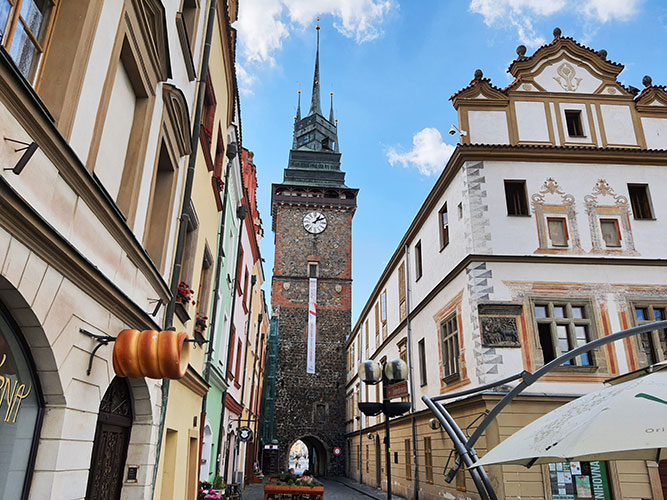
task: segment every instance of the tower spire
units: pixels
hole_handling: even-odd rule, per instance
[[[311,101],[311,105],[309,115],[316,113],[322,114],[320,103],[320,93],[319,70],[319,36],[320,26],[318,23],[316,26],[317,35],[316,56],[314,75],[312,95]],[[318,16],[317,21],[319,22],[320,18]]]
[[[331,100],[329,118],[329,122],[333,124],[334,124],[335,117],[334,119],[333,99],[333,92],[331,92],[330,95]]]
[[[301,115],[300,100],[300,96],[301,92],[299,89],[298,94],[298,102],[296,115],[295,120],[299,121],[300,119],[301,121]]]

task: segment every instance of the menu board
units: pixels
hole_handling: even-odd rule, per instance
[[[596,461],[594,462],[566,462],[549,464],[549,475],[552,500],[577,500],[582,499],[611,500],[610,490],[606,466],[605,462]]]

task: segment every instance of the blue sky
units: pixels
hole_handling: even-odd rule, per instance
[[[339,140],[347,186],[360,188],[353,230],[353,324],[363,307],[378,278],[453,150],[456,138],[447,134],[451,124],[456,124],[456,113],[447,98],[470,82],[477,67],[498,86],[503,87],[512,80],[506,70],[516,55],[516,45],[526,44],[529,56],[540,44],[551,42],[553,28],[559,26],[563,33],[592,48],[608,50],[608,59],[625,65],[619,81],[642,89],[642,77],[648,73],[656,84],[667,84],[667,2],[661,0],[252,0],[241,0],[238,23],[239,49],[237,65],[241,95],[243,145],[255,153],[259,185],[257,196],[265,230],[261,251],[265,259],[266,289],[269,298],[274,252],[270,213],[270,185],[281,182],[288,158],[298,89],[308,110],[312,85],[315,48],[315,17],[322,16],[320,63],[323,111],[328,117],[330,92],[334,92],[334,110],[339,122]]]

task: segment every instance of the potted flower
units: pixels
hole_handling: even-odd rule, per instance
[[[196,319],[195,326],[195,330],[199,331],[198,332],[203,334],[203,333],[206,329],[207,328],[208,316],[204,316],[198,313]]]
[[[186,282],[181,281],[178,286],[177,290],[176,301],[181,303],[186,304],[192,300],[193,306],[195,303],[195,301],[191,299],[194,292]]]

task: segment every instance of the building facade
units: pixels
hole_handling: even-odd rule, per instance
[[[516,80],[504,89],[497,88],[478,70],[470,84],[450,98],[458,113],[461,141],[397,248],[367,302],[348,341],[347,416],[349,474],[367,484],[387,488],[381,418],[358,415],[358,401],[380,401],[380,390],[360,384],[355,369],[361,359],[405,359],[411,366],[413,413],[392,421],[391,438],[393,491],[411,498],[479,498],[468,472],[460,472],[450,484],[441,476],[453,445],[444,432],[429,427],[430,413],[420,399],[483,385],[526,370],[531,371],[581,344],[643,322],[666,318],[667,296],[664,246],[661,241],[667,207],[660,195],[667,182],[659,169],[667,164],[667,93],[645,76],[641,91],[617,82],[623,65],[609,61],[606,51],[587,48],[556,30],[553,41],[528,56],[521,45],[509,70]],[[604,380],[667,358],[665,332],[655,332],[609,345],[579,357],[540,380],[503,410],[475,447],[480,456],[521,427],[575,397],[601,388]],[[641,461],[556,463],[527,469],[520,466],[497,465],[486,468],[499,498],[586,498],[587,490],[576,484],[601,484],[598,498],[664,498],[667,464]],[[446,405],[462,429],[502,398],[505,389],[461,398]]]
[[[305,117],[301,117],[300,101],[295,119],[293,143],[283,181],[272,186],[272,213],[275,236],[275,262],[272,281],[272,308],[278,312],[278,345],[275,393],[275,420],[279,445],[279,467],[287,471],[290,446],[299,439],[308,446],[311,472],[320,475],[339,475],[344,473],[344,456],[339,453],[344,447],[344,428],[343,424],[345,372],[344,343],[351,324],[351,228],[358,190],[345,186],[345,173],[341,170],[336,121],[333,114],[333,101],[328,120],[321,111],[319,73],[319,27],[311,108]]]

